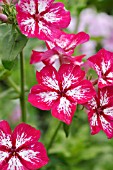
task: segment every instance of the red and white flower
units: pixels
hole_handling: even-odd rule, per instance
[[[77,34],[68,34],[64,32],[62,32],[62,36],[61,34],[60,38],[54,38],[54,42],[50,41],[46,41],[47,46],[48,50],[45,52],[32,51],[31,59],[30,63],[33,64],[34,64],[41,61],[46,65],[50,64],[54,64],[56,60],[59,60],[60,64],[68,63],[72,63],[80,65],[82,61],[82,58],[86,55],[76,56],[71,56],[74,52],[75,47],[89,40],[89,35],[84,32],[81,32]]]
[[[29,37],[36,37],[43,40],[53,40],[53,37],[60,37],[58,36],[62,33],[61,32],[59,29],[65,28],[69,25],[70,21],[70,12],[66,10],[65,11],[64,4],[59,2],[58,3],[54,3],[53,4],[54,0],[20,0],[18,4],[19,5],[16,5],[17,14],[17,18],[18,24],[22,33]]]
[[[101,130],[103,130],[109,139],[113,137],[113,90],[113,86],[109,87],[105,87],[101,89],[98,90],[98,94],[90,100],[87,104],[87,108],[89,109],[88,118],[90,124],[91,132],[92,135],[96,134]]]
[[[42,143],[38,142],[38,140],[40,137],[40,131],[24,123],[19,124],[14,130],[12,133],[9,125],[8,122],[3,120],[4,121],[0,121],[0,169],[5,170],[29,170],[27,169],[35,170],[39,168],[40,168],[48,163],[48,159],[45,148],[44,147]]]
[[[102,88],[106,86],[110,86],[113,85],[113,53],[108,51],[104,49],[101,49],[98,53],[89,58],[88,60],[90,63],[91,67],[95,70],[96,70],[96,71],[98,75],[98,84],[99,88]]]
[[[85,75],[84,71],[81,70],[79,66],[71,64],[63,64],[60,68],[58,72],[56,70],[53,66],[45,66],[41,71],[36,73],[37,80],[39,84],[32,87],[30,93],[28,97],[28,101],[34,106],[40,109],[45,110],[52,110],[52,115],[67,124],[70,124],[74,115],[76,108],[77,103],[80,104],[84,103],[91,99],[95,93],[95,90],[94,90],[90,81],[83,79]]]

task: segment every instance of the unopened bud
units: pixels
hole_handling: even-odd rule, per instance
[[[0,20],[4,22],[7,22],[8,20],[7,16],[6,15],[1,13],[0,16]]]

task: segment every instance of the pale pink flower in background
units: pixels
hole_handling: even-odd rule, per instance
[[[104,39],[103,38],[102,45],[103,47],[108,50],[113,52],[113,30],[112,28],[111,32],[110,36],[109,36]]]
[[[106,13],[102,12],[100,13],[95,10],[96,9],[87,8],[83,10],[80,15],[79,23],[77,32],[82,31],[83,31],[87,32],[90,36],[91,37],[95,38],[96,37],[100,37],[100,40],[98,42],[103,46],[101,47],[105,48],[105,49],[113,52],[113,16],[109,15]],[[90,41],[86,43],[81,45],[80,51],[84,53],[88,56],[93,55],[96,51],[97,41],[95,40],[90,40]],[[71,23],[70,24],[68,28],[69,30],[74,32],[74,31],[76,27],[76,18],[72,17]]]
[[[14,124],[20,121],[21,119],[21,109],[19,104],[16,104],[16,105],[13,111],[12,112],[12,113],[9,117],[10,122],[13,124]]]
[[[96,10],[88,8],[88,9],[83,10],[80,15],[80,21],[78,29],[78,31],[81,31],[86,30],[87,33],[87,30],[91,37],[92,36],[97,37],[101,36],[105,38],[111,35],[111,30],[113,30],[113,17],[105,13],[97,13]]]
[[[96,47],[97,44],[96,41],[89,40],[89,41],[81,45],[80,52],[84,53],[85,55],[86,53],[86,58],[90,56],[95,53],[96,49],[95,51]]]
[[[76,17],[72,16],[71,19],[69,26],[67,28],[70,32],[74,32],[76,27]]]

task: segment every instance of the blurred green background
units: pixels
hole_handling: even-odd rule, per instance
[[[94,136],[90,136],[90,130],[87,118],[87,113],[78,106],[75,116],[72,123],[69,128],[69,135],[67,138],[62,125],[60,129],[51,148],[48,153],[50,160],[49,164],[40,169],[42,170],[113,170],[113,139],[109,140],[107,139],[106,135],[102,132]],[[20,87],[20,78],[19,59],[19,55],[12,70],[9,71],[4,69],[2,64],[0,64],[0,119],[8,120],[12,128],[13,129],[21,120],[20,115],[21,113],[19,105],[19,101],[18,96],[11,87],[9,83],[11,79]],[[107,20],[108,26],[112,19],[113,11],[113,0],[62,0],[57,2],[63,2],[68,10],[70,10],[72,17],[75,18],[76,22],[72,29],[66,29],[66,31],[71,33],[73,29],[73,33],[77,33],[79,28],[80,23],[86,19],[81,20],[81,13],[88,8],[95,10],[97,15],[100,13],[106,13],[106,15],[111,17],[111,20]],[[52,117],[50,111],[42,111],[37,109],[33,107],[27,102],[27,123],[41,130],[42,135],[40,140],[47,147],[55,130],[58,125],[59,121]],[[33,85],[37,83],[35,76],[36,68],[41,66],[34,66],[29,64],[32,49],[41,49],[45,48],[44,42],[36,39],[30,39],[27,44],[24,50],[25,63],[26,83],[26,102],[27,100],[27,96],[30,89]],[[91,33],[91,41],[97,45],[94,45],[93,53],[91,50],[90,54],[92,54],[101,48],[104,44],[104,38],[108,39],[110,37],[105,37],[101,35],[96,36]],[[75,55],[85,51],[80,47],[75,50]],[[113,29],[111,24],[110,29],[111,33],[108,34],[108,36],[113,37]],[[85,29],[89,34],[89,25],[87,25]],[[102,26],[106,34],[108,30],[106,27]],[[90,45],[86,50],[90,51]],[[113,42],[113,38],[110,43],[111,45]],[[94,22],[96,23],[96,18],[94,18]],[[101,21],[106,18],[100,18]],[[97,29],[99,29],[98,24],[97,25]]]

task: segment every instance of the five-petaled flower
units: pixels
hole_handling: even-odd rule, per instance
[[[42,143],[38,142],[38,140],[40,137],[40,131],[24,123],[19,124],[14,130],[12,133],[9,125],[7,121],[3,120],[4,121],[0,121],[0,169],[5,170],[29,170],[27,169],[34,170],[40,168],[48,163],[48,159],[45,148],[44,147]]]
[[[36,37],[43,40],[53,40],[53,36],[54,38],[56,37],[58,38],[62,33],[60,30],[60,29],[65,28],[69,25],[70,21],[70,12],[66,10],[65,9],[63,3],[57,2],[59,3],[54,3],[53,4],[54,0],[20,0],[18,4],[19,5],[16,5],[17,14],[17,18],[18,24],[22,33],[29,37]]]
[[[89,62],[92,68],[95,69],[98,75],[98,84],[99,88],[102,88],[106,86],[110,86],[113,85],[113,53],[108,51],[104,49],[101,49],[98,53],[88,59]]]
[[[28,101],[34,106],[40,109],[45,110],[52,110],[52,115],[67,124],[70,124],[76,108],[77,103],[80,104],[84,103],[91,99],[95,93],[95,91],[90,81],[83,79],[85,75],[85,72],[81,70],[79,66],[72,64],[63,64],[60,68],[58,72],[56,70],[53,66],[45,66],[41,71],[36,73],[38,83],[40,84],[33,86],[28,97]]]
[[[30,62],[32,64],[42,61],[45,65],[52,64],[54,64],[56,60],[59,60],[60,64],[68,63],[72,63],[80,65],[82,61],[82,58],[86,55],[76,56],[71,56],[74,52],[75,47],[89,40],[89,35],[84,32],[80,32],[77,34],[69,34],[62,32],[62,36],[61,34],[60,38],[54,38],[54,42],[48,41],[46,41],[47,46],[48,50],[44,52],[42,52],[34,51],[33,49]]]
[[[109,86],[98,90],[98,94],[89,101],[88,102],[86,106],[89,110],[88,115],[88,119],[90,124],[91,132],[92,135],[96,134],[101,130],[103,130],[109,139],[113,137],[113,90],[113,86]]]

